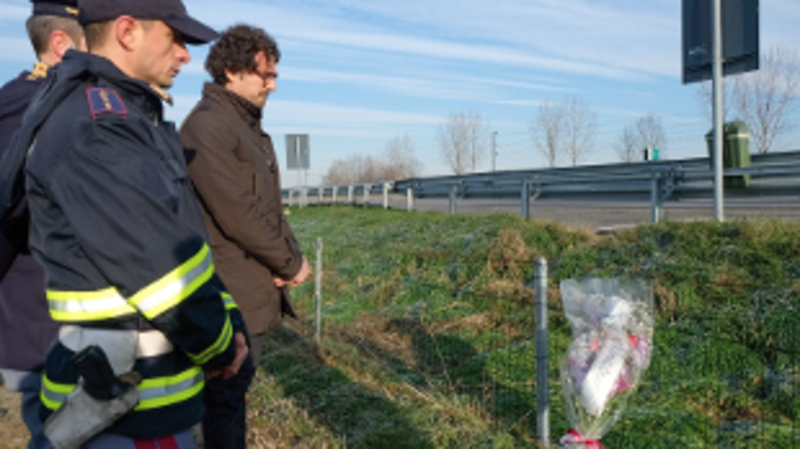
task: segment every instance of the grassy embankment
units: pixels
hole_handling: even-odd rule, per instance
[[[598,237],[590,232],[503,215],[476,217],[343,208],[295,209],[289,219],[313,264],[315,237],[324,236],[324,328],[322,345],[313,344],[313,284],[295,290],[295,305],[302,319],[276,334],[265,350],[264,364],[251,398],[252,441],[265,447],[356,447],[368,448],[511,447],[535,446],[535,356],[532,263],[535,256],[549,259],[550,361],[553,440],[570,427],[564,415],[557,367],[571,337],[560,307],[559,281],[568,277],[634,275],[653,283],[658,317],[654,363],[624,417],[602,441],[609,447],[741,447],[752,442],[767,447],[794,447],[800,402],[800,380],[796,355],[800,297],[800,226],[776,221],[750,221],[730,223],[667,223],[644,226],[609,237]]]

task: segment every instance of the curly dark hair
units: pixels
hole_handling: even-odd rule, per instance
[[[281,55],[276,42],[269,34],[262,29],[242,24],[238,24],[227,29],[211,48],[205,63],[205,67],[216,83],[225,86],[229,81],[225,71],[233,73],[252,72],[256,70],[255,58],[260,52],[264,52],[266,56],[274,58],[275,63],[279,62]]]

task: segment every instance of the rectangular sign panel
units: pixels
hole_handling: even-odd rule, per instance
[[[287,169],[292,170],[308,170],[310,167],[310,157],[309,134],[287,134],[286,137],[287,163]]]
[[[759,0],[722,0],[723,75],[737,74],[759,69]],[[683,83],[686,84],[712,79],[713,41],[712,0],[683,0],[683,43],[682,48],[683,70]]]

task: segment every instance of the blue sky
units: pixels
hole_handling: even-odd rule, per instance
[[[617,162],[613,146],[623,128],[648,112],[661,115],[668,137],[667,158],[701,157],[706,153],[703,135],[711,126],[698,104],[696,87],[681,85],[681,0],[421,0],[385,1],[375,0],[233,1],[184,0],[191,14],[219,30],[239,22],[263,27],[277,39],[283,53],[277,91],[271,97],[265,111],[264,127],[274,138],[281,162],[285,155],[284,133],[307,133],[311,135],[310,183],[317,183],[332,161],[354,154],[381,156],[387,141],[397,134],[409,134],[415,145],[415,156],[423,162],[425,176],[449,173],[440,156],[435,132],[451,112],[478,111],[498,134],[498,170],[545,166],[545,159],[533,149],[528,128],[542,100],[559,101],[577,93],[598,113],[597,142],[584,163],[592,164]],[[25,36],[23,22],[31,10],[28,1],[0,0],[0,79],[7,80],[32,63],[33,55]],[[800,50],[800,8],[795,0],[761,0],[761,49],[779,45]],[[172,92],[176,104],[167,114],[179,123],[199,98],[202,83],[209,78],[202,68],[207,47],[192,48],[193,61],[180,75]],[[777,150],[798,149],[798,132],[779,140]],[[284,172],[284,185],[296,183],[296,173]],[[793,114],[792,123],[800,124],[799,114]],[[490,169],[488,156],[480,169]]]

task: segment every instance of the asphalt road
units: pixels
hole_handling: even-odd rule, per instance
[[[594,229],[641,224],[651,221],[650,203],[624,202],[545,201],[531,203],[531,218],[550,220],[573,226],[582,226]],[[754,217],[763,217],[776,218],[800,223],[800,197],[788,198],[753,199],[729,201],[725,204],[724,215],[726,220]],[[700,200],[667,203],[662,210],[662,220],[680,221],[695,220],[710,220],[715,217],[714,201]],[[499,212],[520,214],[520,202],[513,200],[465,200],[457,202],[457,213],[466,213],[481,214]],[[431,211],[448,212],[449,204],[448,200],[416,200],[415,209],[419,211]],[[396,205],[402,207],[404,203]]]

